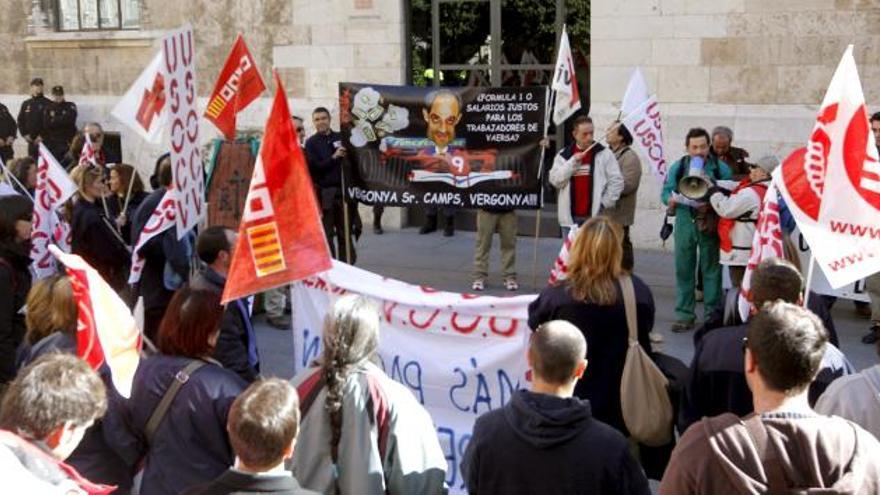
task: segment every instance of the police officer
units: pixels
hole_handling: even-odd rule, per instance
[[[28,143],[28,154],[36,160],[38,156],[38,144],[43,138],[43,118],[44,110],[51,101],[43,95],[43,82],[42,78],[34,78],[30,84],[30,91],[31,97],[23,102],[20,109],[17,120],[19,130]]]
[[[13,157],[13,151],[12,146],[17,134],[17,127],[15,119],[11,115],[7,107],[0,102],[0,156],[4,163],[8,163]]]
[[[77,132],[76,120],[77,116],[77,106],[72,102],[65,101],[63,87],[59,85],[52,88],[52,101],[45,107],[43,120],[45,144],[52,154],[58,159],[64,156],[69,149],[70,143]]]

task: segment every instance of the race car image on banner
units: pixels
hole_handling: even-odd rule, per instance
[[[505,88],[471,87],[431,87],[389,86],[354,83],[340,83],[340,114],[341,130],[349,158],[345,172],[345,196],[367,204],[397,206],[430,205],[472,208],[492,207],[535,209],[540,207],[541,173],[541,140],[544,134],[547,91],[545,87]]]

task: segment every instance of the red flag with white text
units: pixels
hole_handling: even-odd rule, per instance
[[[211,122],[230,140],[235,139],[236,119],[236,114],[247,106],[265,90],[265,85],[241,34],[239,34],[236,39],[216,83],[208,102],[204,117]]]
[[[77,328],[77,355],[86,361],[94,370],[106,363],[110,370],[113,383],[117,391],[124,397],[130,397],[133,378],[139,362],[139,354],[142,344],[142,337],[129,308],[103,278],[79,256],[65,253],[53,245],[48,248],[58,260],[65,265],[67,274],[70,280],[78,311]]]
[[[864,96],[850,45],[845,52],[835,72],[823,101],[807,146],[796,151],[774,172],[774,179],[800,230],[810,246],[813,257],[834,289],[880,271],[880,159],[871,131]]]
[[[298,143],[284,90],[276,71],[274,75],[276,91],[259,153],[257,157],[239,230],[239,234],[223,295],[224,302],[294,282],[331,268],[331,261],[318,207],[303,152]]]

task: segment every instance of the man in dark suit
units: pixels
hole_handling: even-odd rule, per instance
[[[38,144],[43,138],[43,132],[44,128],[43,119],[44,112],[50,101],[43,93],[44,84],[42,78],[34,78],[30,84],[30,91],[31,97],[23,102],[20,108],[17,120],[19,132],[28,143],[28,155],[32,157],[36,160],[38,157]]]
[[[292,457],[299,426],[299,401],[295,388],[286,381],[276,378],[257,381],[249,386],[233,403],[229,411],[227,427],[229,439],[236,456],[235,465],[212,482],[185,490],[184,495],[233,495],[256,494],[317,495],[317,492],[301,488],[296,479],[284,467],[285,461]]]
[[[43,116],[43,128],[45,144],[56,159],[61,160],[69,149],[70,144],[77,131],[77,107],[73,102],[65,101],[63,86],[53,86],[52,91],[52,100],[45,108]]]

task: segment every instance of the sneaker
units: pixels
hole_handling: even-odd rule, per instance
[[[485,281],[481,279],[477,279],[479,280],[475,280],[472,284],[472,290],[477,291],[483,291],[485,288]]]
[[[684,320],[680,320],[674,322],[671,326],[671,331],[675,333],[682,333],[687,332],[691,330],[696,326],[694,320],[682,321]]]
[[[511,291],[516,291],[520,288],[515,278],[510,277],[505,280],[505,286],[506,290]]]
[[[880,337],[880,323],[875,323],[870,329],[868,333],[862,337],[861,342],[865,344],[875,344]]]
[[[373,230],[374,234],[379,235],[380,235],[384,234],[384,231],[381,225],[376,224],[373,226]]]
[[[267,317],[266,320],[267,324],[278,330],[291,330],[291,319],[285,315],[280,317]]]

